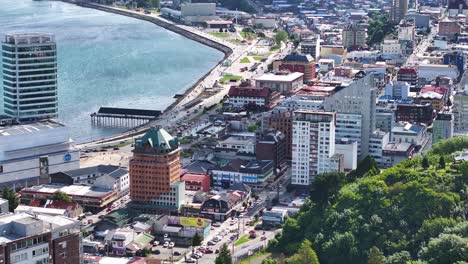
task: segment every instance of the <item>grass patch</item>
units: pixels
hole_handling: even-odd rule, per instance
[[[220,38],[225,38],[229,37],[229,33],[215,32],[209,32],[210,35]]]
[[[240,62],[241,63],[250,63],[251,62],[248,57],[245,57],[241,59]]]
[[[247,234],[245,234],[234,243],[234,246],[238,246],[249,241],[248,239],[249,235]]]
[[[256,36],[256,34],[249,32],[240,32],[240,35],[245,39],[254,39]]]
[[[260,61],[264,58],[261,56],[252,56],[252,58],[256,61]]]
[[[241,40],[237,39],[232,39],[228,40],[229,42],[235,44],[239,45],[244,44]]]
[[[273,46],[269,49],[272,51],[276,51],[280,49],[280,46],[278,45],[274,45],[276,46]]]
[[[230,80],[234,80],[238,81],[241,80],[242,77],[241,76],[233,75],[225,75],[227,76],[223,76],[219,81],[222,85],[223,84],[230,82]]]
[[[272,254],[268,252],[261,251],[251,256],[246,259],[242,260],[239,264],[240,264],[259,263],[265,259],[271,256]]]

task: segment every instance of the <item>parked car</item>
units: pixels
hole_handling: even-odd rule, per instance
[[[161,243],[158,241],[154,241],[153,244],[155,246],[157,246]]]
[[[172,248],[176,245],[175,244],[174,242],[171,242],[168,244],[168,248]]]
[[[196,263],[196,259],[192,258],[188,258],[184,261],[187,263]]]
[[[211,240],[210,242],[209,240],[207,244],[210,245],[216,245],[216,242],[215,242]]]
[[[160,254],[160,250],[155,250],[152,252],[155,256],[156,255]]]
[[[169,242],[166,241],[163,245],[164,248],[167,248],[169,246]]]
[[[211,225],[215,227],[220,227],[221,225],[221,223],[217,222],[215,222]]]
[[[266,238],[267,237],[263,236],[261,238],[262,241],[266,240]]]
[[[179,256],[182,254],[180,252],[176,251],[174,252],[174,256]]]
[[[213,252],[214,251],[210,248],[208,248],[204,250],[204,253],[207,254],[212,254]]]

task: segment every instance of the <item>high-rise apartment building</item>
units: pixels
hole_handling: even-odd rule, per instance
[[[162,128],[150,128],[144,136],[135,140],[135,147],[133,151],[133,157],[130,161],[130,168],[129,172],[130,180],[130,197],[134,205],[143,207],[148,206],[159,209],[178,210],[183,201],[184,196],[185,184],[179,181],[181,168],[180,161],[180,153],[178,140],[172,136]]]
[[[399,23],[405,16],[408,10],[408,0],[393,0],[392,2],[391,17],[392,21],[396,23]]]
[[[58,114],[57,70],[57,62],[56,45],[54,36],[50,34],[34,33],[27,34],[7,34],[3,42],[2,41],[4,109],[5,114],[18,120],[30,120],[56,118]]]
[[[343,171],[343,156],[340,154],[335,154],[335,121],[336,123],[335,113],[303,110],[296,110],[293,115],[292,154],[292,184],[297,185],[307,186],[313,181],[315,176],[321,173],[339,171]]]
[[[356,24],[350,24],[346,25],[342,32],[342,43],[345,48],[351,50],[365,47],[366,46],[367,34],[366,29],[360,25]]]
[[[374,83],[373,73],[365,75],[362,71],[353,82],[347,86],[339,87],[336,89],[334,94],[324,100],[323,106],[325,111],[334,112],[341,114],[337,118],[337,123],[336,128],[339,132],[343,132],[343,135],[336,134],[337,136],[350,138],[346,135],[347,131],[354,131],[357,127],[361,126],[360,136],[361,140],[358,142],[359,160],[365,158],[369,152],[369,140],[371,135],[374,131],[376,126],[375,114],[376,110],[376,95]],[[361,117],[359,123],[359,114]]]

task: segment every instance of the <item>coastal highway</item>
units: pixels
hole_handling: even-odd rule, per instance
[[[187,103],[199,97],[202,92],[207,88],[214,87],[215,83],[222,77],[224,73],[230,73],[241,76],[244,80],[263,73],[262,68],[267,70],[267,65],[273,61],[288,53],[291,49],[290,45],[284,46],[278,53],[274,53],[270,55],[266,62],[263,62],[261,66],[257,72],[243,71],[242,73],[241,69],[246,64],[240,64],[240,60],[254,51],[256,47],[256,41],[249,45],[240,45],[234,44],[206,33],[194,27],[175,24],[155,14],[143,14],[139,12],[127,10],[106,6],[106,8],[118,9],[120,13],[124,12],[129,14],[136,13],[141,16],[147,16],[159,19],[165,22],[174,24],[174,25],[189,31],[202,37],[215,41],[232,49],[232,53],[225,59],[233,62],[229,67],[225,67],[219,64],[211,70],[209,74],[194,87],[188,91],[180,101],[169,111],[164,113],[159,119],[122,134],[113,137],[81,144],[76,146],[81,149],[90,149],[113,144],[139,136],[145,132],[148,127],[155,126],[162,126],[167,128],[174,125],[179,121],[187,121],[193,113],[193,109],[202,108],[212,102],[205,100],[188,111],[183,106]],[[221,85],[219,93],[217,97],[221,98],[226,95],[231,84]]]

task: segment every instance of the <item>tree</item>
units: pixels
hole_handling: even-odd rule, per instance
[[[10,189],[6,186],[4,186],[3,189],[2,194],[2,198],[8,201],[9,209],[10,212],[14,212],[14,210],[18,207],[19,203],[19,200],[15,192]]]
[[[70,196],[69,196],[65,193],[61,191],[57,191],[53,194],[52,199],[53,200],[59,201],[72,202],[72,200]]]
[[[323,207],[325,207],[330,201],[330,199],[334,199],[335,196],[343,185],[345,181],[345,174],[340,172],[334,172],[330,173],[323,173],[318,175],[314,180],[311,185],[310,190],[310,197],[312,201]]]
[[[431,264],[435,263],[439,264],[451,263],[455,263],[458,261],[463,261],[468,259],[468,238],[463,238],[457,235],[453,234],[441,234],[439,237],[431,239],[426,247],[423,247],[421,251],[421,258]]]
[[[282,41],[283,42],[287,40],[288,38],[288,34],[283,30],[278,30],[274,36],[275,41],[276,45],[280,46]]]
[[[368,264],[384,264],[385,260],[385,258],[382,252],[375,246],[373,246],[370,250],[368,258]]]
[[[265,259],[264,259],[261,264],[278,264],[278,261],[277,260],[270,257],[269,257]]]
[[[224,243],[221,247],[218,255],[215,260],[215,264],[233,264],[232,257],[230,252],[226,243]]]
[[[199,234],[197,233],[199,232],[195,232],[195,234],[192,238],[191,240],[193,248],[194,247],[200,246],[203,240]]]
[[[242,206],[245,208],[249,207],[248,206],[247,202],[245,201],[243,201]]]
[[[424,156],[422,160],[421,165],[423,169],[427,170],[430,166],[429,162],[426,156]]]
[[[443,156],[440,156],[439,161],[439,166],[441,169],[445,169],[446,165],[445,160]]]
[[[297,253],[296,253],[289,259],[288,263],[291,264],[319,264],[318,258],[316,252],[312,249],[312,245],[307,239],[302,242],[300,247]]]
[[[464,183],[467,184],[468,182],[468,162],[466,161],[462,162],[459,166],[459,172],[461,173],[462,177]]]

